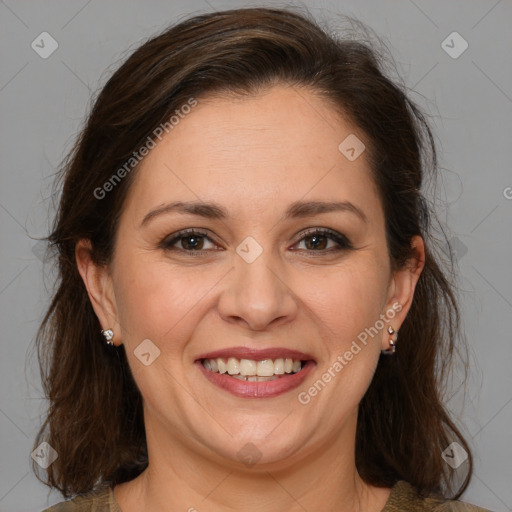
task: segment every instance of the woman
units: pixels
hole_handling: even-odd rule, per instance
[[[50,409],[35,445],[48,442],[47,484],[74,499],[47,510],[162,510],[331,511],[483,510],[457,501],[468,484],[472,469],[471,451],[440,400],[440,386],[457,338],[458,312],[454,291],[432,245],[429,208],[421,190],[426,172],[435,178],[436,156],[432,135],[422,113],[384,73],[378,56],[366,43],[332,38],[307,17],[285,10],[260,8],[225,11],[194,17],[149,40],[130,56],[103,88],[62,174],[63,190],[58,214],[49,240],[59,251],[60,284],[39,333],[38,345]]]

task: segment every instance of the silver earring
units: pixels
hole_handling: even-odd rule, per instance
[[[106,330],[101,330],[101,333],[104,337],[107,344],[112,346],[113,345],[114,345],[113,341],[114,334],[112,329],[108,329]]]
[[[394,354],[396,351],[396,338],[398,337],[393,335],[397,335],[397,331],[394,330],[393,327],[389,326],[387,330],[387,331],[391,337],[390,337],[388,341],[389,345],[389,348],[381,351],[382,354],[389,355]]]

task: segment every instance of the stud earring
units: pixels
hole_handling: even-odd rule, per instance
[[[396,351],[396,347],[397,331],[394,330],[393,327],[389,326],[387,330],[387,331],[390,336],[389,341],[388,339],[389,347],[390,348],[381,351],[381,353],[387,355],[391,355],[395,353]]]
[[[112,329],[109,329],[105,330],[101,330],[101,333],[104,337],[107,344],[111,346],[114,345],[113,341],[114,334]]]

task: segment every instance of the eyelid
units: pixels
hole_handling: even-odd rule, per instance
[[[332,252],[338,250],[346,250],[354,248],[351,242],[345,234],[336,231],[329,228],[318,227],[316,228],[309,228],[299,233],[297,242],[294,243],[294,245],[304,240],[307,236],[315,234],[319,234],[327,237],[334,241],[338,244],[338,248],[332,249],[331,250],[317,251],[310,250],[307,252],[318,252],[319,254]]]
[[[160,243],[158,248],[166,249],[170,250],[174,244],[182,238],[193,235],[198,235],[208,239],[208,240],[217,245],[218,245],[216,241],[211,237],[207,231],[201,228],[188,228],[166,236]],[[184,249],[177,249],[183,252],[194,252],[199,254],[202,252],[208,252],[203,250],[197,251],[187,251]]]

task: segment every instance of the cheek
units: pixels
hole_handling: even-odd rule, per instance
[[[326,334],[331,340],[331,344],[342,346],[348,343],[366,328],[374,325],[382,311],[386,296],[387,288],[387,276],[384,270],[374,262],[358,262],[354,259],[350,264],[342,265],[322,276],[318,275],[314,281],[315,285],[309,287],[309,292],[303,295],[303,299],[316,314],[321,323],[325,327]]]
[[[116,297],[121,328],[124,332],[125,342],[135,344],[146,338],[153,340],[161,349],[167,348],[163,342],[171,336],[175,341],[172,348],[179,346],[179,341],[192,327],[194,320],[201,308],[201,301],[219,279],[215,271],[201,271],[198,267],[170,265],[168,261],[163,261],[152,252],[125,259],[120,263],[117,282]]]
[[[366,254],[361,258],[339,266],[327,275],[315,280],[315,294],[304,294],[308,299],[307,306],[315,313],[317,326],[322,330],[322,357],[318,371],[318,378],[311,387],[300,389],[299,403],[308,403],[319,416],[325,415],[325,404],[330,403],[333,424],[343,424],[348,415],[356,411],[360,402],[372,380],[380,355],[381,329],[374,330],[383,312],[387,288],[387,278],[386,269],[378,265],[373,256]]]

